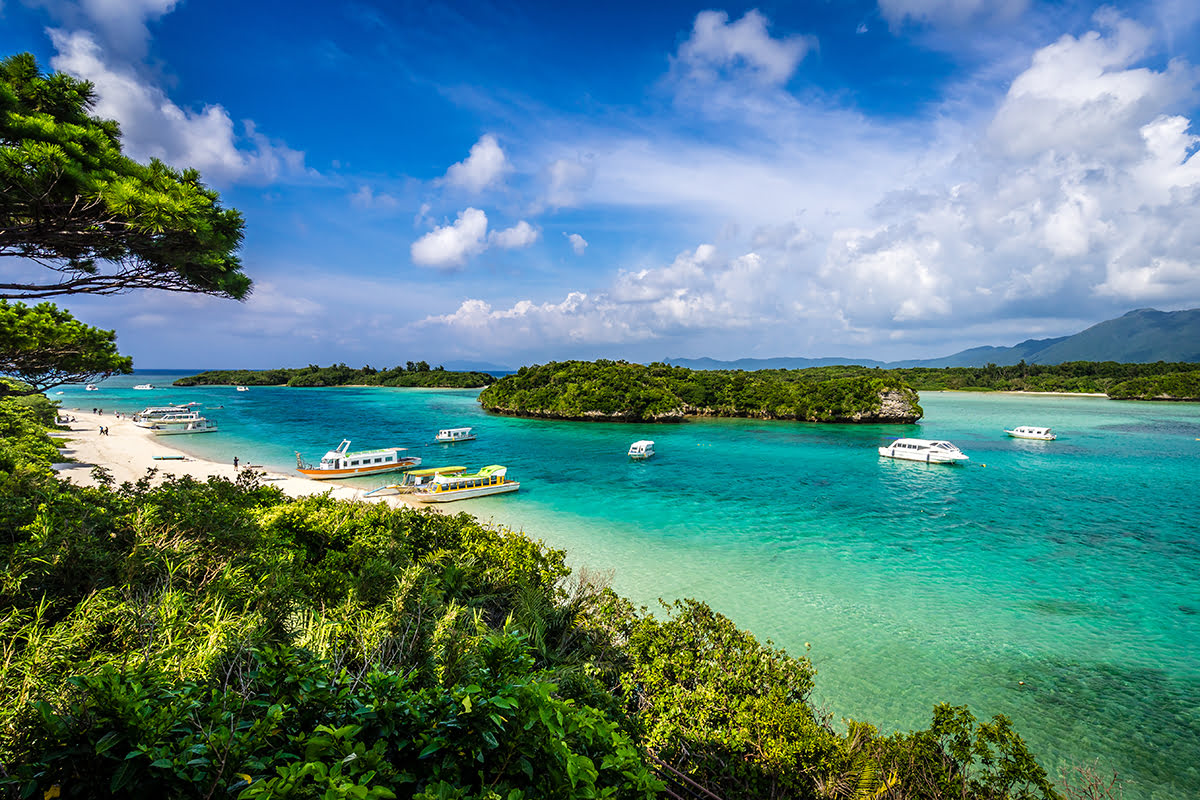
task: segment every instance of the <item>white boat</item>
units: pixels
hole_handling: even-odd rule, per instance
[[[197,415],[195,419],[175,421],[160,421],[148,426],[154,435],[165,435],[188,434],[217,432],[218,426],[216,422]]]
[[[438,475],[458,475],[466,472],[468,468],[461,466],[447,466],[413,470],[406,472],[399,483],[387,484],[364,494],[364,496],[369,497],[393,494],[404,494],[416,492],[419,488],[430,485]]]
[[[520,483],[506,478],[507,467],[500,465],[489,465],[478,472],[469,474],[464,473],[449,475],[442,474],[436,475],[428,485],[419,488],[413,494],[413,500],[426,503],[438,503],[449,502],[517,491],[520,487]]]
[[[1056,435],[1047,427],[1019,426],[1011,430],[1007,429],[1005,431],[1010,437],[1048,441],[1056,439]]]
[[[437,442],[445,443],[449,443],[473,440],[477,438],[472,432],[472,428],[468,427],[444,429],[439,431],[435,438]]]
[[[135,390],[151,390],[155,389],[154,385],[146,383],[148,384],[141,384],[131,387]]]
[[[249,391],[248,387],[243,385],[239,385],[236,387],[236,391],[240,392],[244,392]]]
[[[92,384],[88,384],[85,388],[86,391],[98,391],[98,387],[96,385]]]
[[[942,440],[930,440],[910,438],[900,438],[890,444],[878,448],[879,455],[893,458],[931,463],[953,463],[966,461],[970,458],[950,442]]]
[[[634,460],[642,460],[647,459],[654,455],[654,448],[653,450],[654,441],[650,440],[640,440],[633,443],[630,447],[627,455]]]
[[[160,420],[165,417],[177,417],[181,415],[197,415],[192,409],[186,406],[150,406],[133,415],[133,422],[143,427],[149,427],[148,423]]]
[[[301,454],[297,452],[297,470],[307,477],[317,480],[325,480],[407,470],[420,464],[421,458],[401,456],[406,448],[395,447],[349,453],[350,440],[343,440],[337,448],[326,453],[316,467],[303,462]]]

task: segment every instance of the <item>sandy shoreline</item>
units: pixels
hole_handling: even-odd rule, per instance
[[[951,390],[924,390],[925,393],[951,393],[974,394],[996,394],[1020,396],[1052,396],[1075,397],[1095,397],[1108,398],[1107,393],[1061,392],[1044,392],[1009,390],[988,390],[984,391],[968,390]]]
[[[157,437],[147,429],[136,426],[128,415],[94,414],[89,411],[62,411],[75,420],[65,425],[69,430],[50,433],[68,440],[60,449],[63,456],[74,460],[53,465],[59,475],[79,485],[96,485],[91,473],[94,465],[108,469],[117,483],[134,482],[145,476],[148,469],[157,469],[159,478],[169,475],[188,476],[201,480],[214,476],[235,480],[240,472],[230,463],[220,463],[193,456],[168,445],[169,437]],[[393,506],[428,507],[394,495],[364,498],[365,490],[328,481],[319,481],[241,464],[241,470],[253,469],[263,483],[277,487],[292,498],[328,493],[339,499],[384,502]],[[102,426],[109,430],[108,436],[99,433]]]

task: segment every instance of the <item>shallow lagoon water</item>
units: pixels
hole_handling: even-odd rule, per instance
[[[346,437],[359,447],[406,445],[428,465],[505,463],[523,486],[519,494],[458,503],[453,507],[524,531],[566,551],[571,565],[611,574],[614,589],[642,604],[692,595],[706,601],[759,636],[812,659],[819,670],[815,700],[835,716],[869,720],[886,730],[925,727],[935,702],[967,703],[977,716],[1008,715],[1053,777],[1069,765],[1099,762],[1123,776],[1129,799],[1200,797],[1200,528],[1200,404],[1119,403],[1103,398],[924,392],[925,419],[913,426],[836,426],[743,420],[709,420],[670,425],[547,422],[491,416],[478,409],[475,391],[355,388],[317,389],[202,387],[131,391],[133,383],[169,384],[174,375],[141,374],[104,381],[99,392],[64,389],[64,405],[130,411],[151,404],[197,401],[222,425],[220,434],[172,438],[171,444],[205,457],[293,469],[297,449],[311,462]],[[968,466],[928,465],[878,458],[874,448],[894,436],[951,439],[972,457]],[[1002,430],[1020,424],[1052,426],[1060,437],[1055,443],[1009,439]],[[475,426],[479,440],[451,446],[432,442],[439,427]],[[630,441],[655,439],[655,458],[634,463],[624,455]],[[377,477],[360,481],[371,489],[385,481]]]

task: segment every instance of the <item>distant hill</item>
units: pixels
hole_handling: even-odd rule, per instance
[[[739,359],[735,361],[718,361],[710,358],[690,359],[667,359],[666,363],[701,370],[732,369],[752,370],[767,369],[791,369],[848,364],[889,368],[926,367],[976,367],[991,363],[1002,366],[1024,362],[1050,365],[1073,361],[1112,361],[1124,363],[1183,362],[1200,362],[1200,309],[1166,312],[1150,309],[1137,309],[1117,318],[1097,324],[1069,337],[1027,340],[1011,347],[976,347],[940,358],[885,362],[862,359],[830,358],[797,358]]]

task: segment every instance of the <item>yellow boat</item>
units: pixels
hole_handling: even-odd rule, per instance
[[[520,487],[519,482],[506,478],[507,467],[500,465],[489,465],[478,472],[469,474],[437,474],[428,484],[417,489],[413,494],[413,499],[425,503],[436,503],[449,502],[517,491]]]

